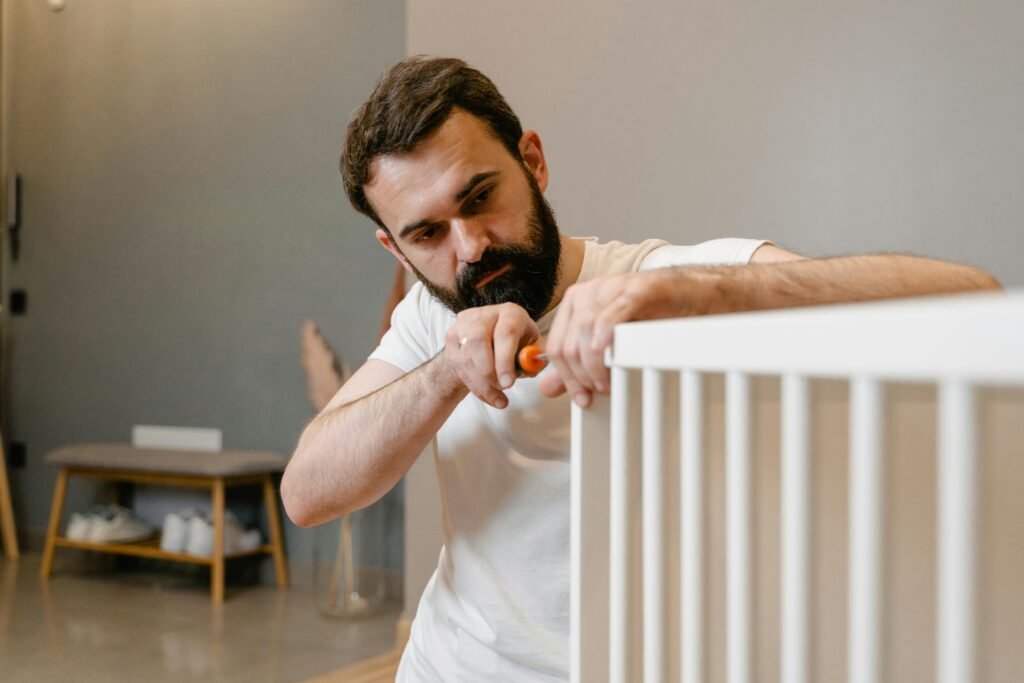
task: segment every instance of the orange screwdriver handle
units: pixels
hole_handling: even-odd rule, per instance
[[[533,345],[527,345],[518,352],[516,359],[517,368],[526,376],[534,376],[541,372],[547,364],[547,360],[541,349]]]

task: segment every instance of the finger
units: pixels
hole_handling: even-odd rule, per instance
[[[571,345],[574,350],[569,362],[574,366],[577,378],[588,389],[604,393],[608,391],[609,381],[608,371],[604,363],[603,347],[596,350],[592,342],[595,317],[592,312],[588,312],[588,316],[574,325],[575,337]]]
[[[541,379],[540,386],[542,394],[549,398],[554,398],[561,395],[566,392],[566,387],[556,369],[545,374]]]
[[[586,387],[580,383],[578,370],[574,368],[571,358],[578,352],[572,345],[572,339],[563,342],[559,345],[552,345],[550,335],[547,353],[550,361],[554,368],[561,383],[572,398],[583,407],[590,402],[586,398],[588,392]]]
[[[576,315],[576,296],[580,291],[578,287],[567,291],[549,333],[546,347],[547,355],[565,390],[582,407],[589,405],[590,393],[577,379],[579,370],[573,368],[573,361],[570,357],[577,351],[568,345],[573,342],[572,332]],[[549,385],[554,390],[558,390],[556,386]]]
[[[445,352],[451,366],[459,379],[474,396],[488,404],[501,409],[507,405],[507,397],[493,384],[493,377],[489,382],[485,372],[481,372],[475,356],[479,353],[476,347],[487,347],[489,354],[490,344],[489,334],[481,338],[481,329],[479,325],[458,325],[451,327],[447,335]]]
[[[492,331],[488,326],[480,325],[474,331],[468,342],[461,348],[465,357],[468,380],[471,385],[471,391],[481,399],[497,408],[504,408],[507,404],[507,399],[498,383],[495,371],[493,346],[492,341]]]
[[[565,294],[552,323],[548,333],[545,347],[550,359],[552,352],[556,354],[560,351],[568,321],[572,318],[573,312],[573,298],[574,291],[571,287]]]
[[[594,361],[589,351],[595,310],[597,305],[596,298],[599,293],[592,288],[580,289],[581,293],[574,303],[571,318],[565,321],[564,336],[561,342],[561,356],[563,361],[569,368],[571,375],[563,375],[562,379],[569,387],[573,380],[584,388],[590,390],[596,389],[603,390],[599,385],[604,377],[603,367],[599,361]]]
[[[523,336],[532,337],[527,331],[529,318],[523,309],[517,306],[512,306],[507,310],[502,312],[495,326],[493,335],[494,365],[499,387],[506,389],[512,386],[516,378],[515,358],[521,344],[531,342],[532,338],[524,342]]]
[[[600,350],[603,357],[603,352],[612,345],[614,334],[614,327],[619,324],[633,319],[630,302],[625,296],[611,302],[601,310],[594,320],[593,331],[591,339],[591,348],[596,351]]]
[[[506,407],[508,403],[507,396],[490,381],[483,376],[473,360],[467,358],[464,365],[458,374],[460,378],[472,394],[482,401],[496,408],[502,409]]]
[[[542,391],[549,396],[557,396],[564,392],[568,393],[572,400],[582,407],[587,407],[590,402],[591,392],[585,387],[567,370],[563,362],[554,363],[555,367],[555,373],[549,373],[542,382]],[[547,379],[552,375],[557,375],[557,384],[553,384],[554,380]],[[547,393],[546,389],[553,393]]]
[[[594,381],[594,389],[605,394],[610,388],[610,374],[605,363],[606,350],[611,347],[614,337],[614,327],[620,323],[633,319],[630,305],[627,299],[623,297],[612,301],[595,317],[590,343],[582,350],[583,362]]]
[[[582,364],[578,342],[577,338],[571,338],[565,342],[562,358],[562,365],[559,369],[559,373],[568,392],[579,405],[586,407],[581,401],[593,388],[592,381]]]
[[[580,362],[588,379],[586,383],[588,386],[601,393],[607,393],[609,384],[609,375],[604,363],[604,349],[596,350],[588,343],[580,349]]]

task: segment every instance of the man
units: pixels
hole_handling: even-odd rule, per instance
[[[543,195],[549,175],[539,134],[525,130],[491,81],[459,60],[415,57],[391,67],[350,123],[342,156],[343,182],[354,206],[377,223],[376,240],[420,280],[395,311],[392,327],[377,349],[304,431],[281,485],[288,514],[300,526],[316,525],[376,501],[404,475],[431,437],[438,436],[437,468],[443,503],[445,543],[437,569],[422,598],[398,675],[400,681],[558,681],[567,678],[569,485],[568,447],[569,397],[585,408],[595,393],[609,390],[609,374],[601,361],[615,324],[626,321],[999,287],[990,275],[972,268],[895,254],[810,261],[761,241],[725,239],[679,248],[652,239],[633,246],[576,239],[560,233]],[[513,356],[525,344],[544,345],[552,365],[537,378],[517,378]]]

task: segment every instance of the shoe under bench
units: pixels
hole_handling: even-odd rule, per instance
[[[223,603],[225,566],[227,559],[267,553],[273,557],[277,585],[281,590],[288,587],[288,575],[274,476],[284,470],[288,458],[277,453],[257,451],[221,451],[213,452],[137,447],[124,444],[84,444],[59,448],[46,456],[47,463],[58,468],[40,573],[45,581],[51,574],[56,548],[73,548],[103,553],[163,559],[211,566],[211,601],[216,604]],[[127,483],[206,489],[211,492],[211,513],[214,529],[213,555],[207,557],[161,550],[158,539],[133,543],[101,543],[73,540],[59,534],[68,482],[71,476]],[[260,486],[262,490],[270,542],[250,551],[226,554],[224,546],[225,501],[227,487]]]

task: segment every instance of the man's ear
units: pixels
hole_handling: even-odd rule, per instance
[[[539,133],[533,130],[526,130],[520,140],[519,149],[523,162],[536,181],[540,190],[545,192],[548,182],[548,170]]]
[[[390,234],[382,228],[378,228],[375,233],[376,240],[399,261],[406,271],[412,273],[413,271],[411,264],[400,250]]]

